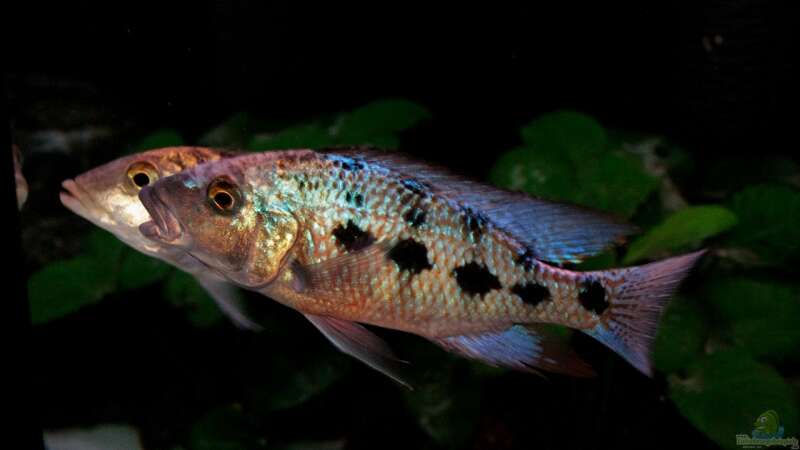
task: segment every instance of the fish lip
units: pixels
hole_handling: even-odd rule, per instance
[[[167,205],[159,195],[156,190],[151,187],[145,187],[139,194],[141,202],[150,215],[151,220],[143,223],[139,226],[140,232],[147,238],[162,243],[174,245],[180,245],[183,234],[183,226],[169,209]]]
[[[76,214],[87,219],[92,220],[95,216],[89,212],[94,205],[94,201],[90,193],[83,188],[78,182],[73,179],[67,179],[62,182],[63,191],[59,192],[59,197],[62,204]]]

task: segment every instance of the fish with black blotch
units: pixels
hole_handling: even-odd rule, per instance
[[[128,245],[145,254],[162,260],[192,275],[233,322],[241,328],[260,330],[260,326],[249,318],[244,311],[243,300],[237,288],[189,254],[144,238],[139,231],[139,225],[150,220],[150,216],[141,203],[138,196],[140,190],[162,177],[166,177],[203,163],[233,156],[233,152],[209,148],[184,146],[155,149],[123,157],[100,166],[62,183],[64,190],[60,194],[61,203],[75,213],[111,233]]]
[[[140,198],[154,220],[141,225],[142,234],[157,243],[182,249],[242,287],[259,292],[302,313],[340,349],[406,385],[401,370],[388,346],[359,322],[418,334],[455,353],[494,365],[534,372],[538,369],[580,376],[593,375],[593,370],[541,324],[557,324],[580,330],[605,344],[646,375],[652,375],[650,349],[660,316],[671,294],[703,252],[697,252],[641,266],[590,272],[569,271],[558,265],[578,262],[633,233],[635,228],[593,211],[534,198],[463,179],[438,168],[394,154],[356,149],[348,151],[287,150],[242,156],[202,165],[161,180],[141,190]]]

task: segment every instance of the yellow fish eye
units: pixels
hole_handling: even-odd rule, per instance
[[[238,188],[228,180],[224,178],[219,178],[212,181],[209,185],[207,192],[207,196],[210,203],[214,209],[221,213],[231,213],[238,206],[240,198]]]
[[[159,175],[158,171],[154,165],[145,161],[139,161],[130,165],[127,170],[127,176],[134,188],[140,190],[146,186],[154,182],[158,179]]]

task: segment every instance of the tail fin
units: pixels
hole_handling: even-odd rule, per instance
[[[652,376],[652,365],[650,357],[652,343],[656,333],[660,317],[671,295],[695,263],[706,251],[702,250],[696,252],[636,267],[599,271],[592,274],[607,288],[609,308],[601,315],[601,323],[592,329],[583,331],[613,350],[646,375]]]

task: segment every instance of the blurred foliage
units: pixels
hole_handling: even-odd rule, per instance
[[[617,148],[611,147],[605,131],[594,119],[574,112],[561,111],[538,118],[522,129],[523,147],[511,151],[500,158],[490,175],[491,182],[508,189],[519,190],[548,199],[560,200],[609,211],[629,218],[636,209],[658,186],[658,179],[648,174],[634,156]]]
[[[731,231],[729,245],[746,248],[763,258],[764,262],[778,264],[797,258],[800,248],[800,191],[786,186],[764,185],[749,186],[734,194],[728,203],[730,208],[739,219],[739,225]]]
[[[646,259],[652,259],[667,251],[681,250],[691,246],[697,247],[703,240],[730,229],[736,222],[736,216],[724,207],[716,206],[693,206],[682,209],[671,215],[662,223],[654,227],[638,239],[632,242],[623,260],[623,264],[630,264]]]
[[[796,397],[782,376],[773,368],[755,361],[747,352],[735,349],[730,349],[717,352],[693,362],[683,377],[676,375],[669,376],[671,397],[682,414],[695,426],[706,433],[722,447],[733,449],[738,448],[734,440],[737,434],[750,434],[755,420],[760,414],[768,410],[776,410],[785,429],[785,436],[797,436],[799,415]]]
[[[371,103],[348,113],[340,114],[331,119],[295,126],[275,132],[258,134],[249,141],[247,148],[254,151],[295,148],[318,148],[345,145],[370,145],[383,148],[399,148],[399,133],[416,125],[422,121],[430,118],[430,114],[421,106],[405,100],[385,100]]]
[[[702,247],[712,250],[664,313],[652,356],[658,372],[668,380],[668,397],[689,422],[724,448],[735,448],[735,434],[749,434],[754,420],[767,409],[777,410],[788,436],[800,434],[797,395],[786,378],[800,355],[800,289],[795,262],[800,261],[800,193],[797,189],[798,167],[794,163],[769,159],[723,161],[708,174],[697,174],[690,154],[664,137],[605,128],[591,117],[572,111],[559,111],[539,117],[520,129],[521,144],[500,156],[490,173],[490,180],[499,186],[550,199],[571,202],[619,215],[636,223],[643,231],[624,252],[618,248],[598,255],[578,265],[577,270],[594,270],[649,261]],[[325,345],[319,349],[297,349],[286,343],[296,331],[275,319],[265,328],[277,345],[262,347],[269,360],[269,372],[246,374],[240,404],[220,404],[198,416],[184,445],[191,449],[302,448],[337,449],[345,445],[339,438],[272,443],[264,434],[266,418],[302,410],[348,381],[353,373],[369,370]],[[183,313],[191,325],[204,328],[222,324],[220,311],[192,277],[127,248],[108,233],[94,230],[84,241],[82,254],[44,266],[29,278],[30,305],[35,325],[61,319],[120,290],[134,291],[156,286],[168,302]],[[371,103],[355,110],[286,126],[262,121],[242,111],[197,138],[200,144],[253,150],[371,144],[380,147],[402,147],[401,133],[432,117],[424,108],[406,100],[392,99]],[[422,374],[413,391],[401,391],[402,405],[414,422],[440,448],[471,448],[480,424],[484,389],[488,381],[507,376],[508,372],[455,358],[425,342],[411,350],[416,367]],[[184,143],[179,133],[161,129],[129,147],[133,151]],[[702,192],[702,204],[691,205],[682,192]],[[763,167],[767,176],[759,175],[754,167]]]

